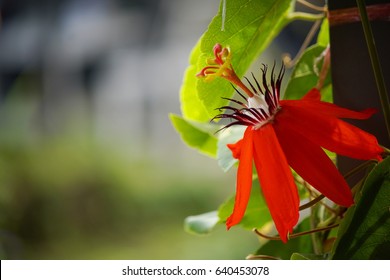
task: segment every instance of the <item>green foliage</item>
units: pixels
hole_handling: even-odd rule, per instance
[[[329,24],[327,18],[324,18],[321,26],[320,31],[317,38],[317,44],[324,47],[328,46],[329,42]]]
[[[325,49],[325,47],[318,45],[313,45],[305,50],[305,51],[297,63],[294,69],[286,88],[285,92],[284,99],[300,99],[311,89],[317,85],[318,79],[318,74],[321,69],[322,63],[322,58],[321,56]],[[330,76],[329,74],[324,84],[324,88],[322,92],[324,101],[330,101],[331,97],[331,90],[329,90],[331,83]]]
[[[192,52],[190,56],[190,64],[187,69],[185,73],[183,83],[180,92],[181,105],[181,109],[183,116],[187,119],[194,120],[202,122],[208,121],[210,118],[208,114],[204,105],[199,98],[197,92],[197,82],[196,75],[198,70],[197,63],[198,59],[200,56],[200,46],[201,40],[199,40]]]
[[[202,214],[194,216],[190,216],[185,219],[184,223],[184,227],[186,231],[193,234],[202,235],[210,233],[217,224],[219,220],[218,216],[217,211],[211,211],[213,212],[209,212]]]
[[[201,152],[206,154],[210,156],[215,156],[217,151],[217,141],[216,137],[212,134],[212,128],[216,127],[211,127],[210,125],[201,123],[197,123],[193,121],[187,120],[179,116],[171,114],[170,118],[175,128],[180,134],[184,142],[191,147],[195,148]]]
[[[343,222],[340,226],[338,241],[335,245],[333,259],[390,259],[390,194],[390,158],[387,158],[372,170],[363,186],[362,195],[357,204],[349,209]]]
[[[219,166],[225,171],[228,171],[237,161],[235,158],[234,159],[230,150],[227,146],[227,144],[230,144],[235,143],[242,138],[242,137],[245,127],[239,126],[234,126],[229,128],[228,128],[222,132],[220,134],[218,141],[217,154],[217,158]]]
[[[317,39],[317,44],[314,45],[307,48],[297,62],[286,88],[285,92],[284,99],[301,99],[311,88],[315,87],[318,81],[318,76],[322,66],[323,54],[329,43],[329,28],[327,19],[324,19]],[[321,89],[323,101],[332,102],[332,93],[330,72],[328,74],[322,89]]]
[[[251,230],[254,228],[260,228],[266,224],[267,222],[271,221],[271,217],[269,211],[262,194],[260,189],[258,180],[254,180],[250,198],[250,199],[244,216],[239,225],[246,229]],[[227,218],[231,215],[234,205],[235,196],[233,196],[224,203],[220,207],[218,211],[218,215],[221,221],[221,222],[225,222]]]

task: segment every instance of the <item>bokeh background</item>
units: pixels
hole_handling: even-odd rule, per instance
[[[190,51],[219,8],[219,0],[9,0],[0,2],[1,23],[0,28],[0,259],[241,259],[258,248],[256,236],[237,227],[228,231],[220,224],[212,234],[201,237],[186,233],[183,228],[184,217],[214,210],[228,197],[233,194],[235,186],[235,170],[225,173],[218,167],[217,162],[186,147],[169,122],[168,113],[180,113],[179,90]],[[311,25],[298,23],[288,27],[262,58],[261,63],[280,59],[281,52],[296,52]]]

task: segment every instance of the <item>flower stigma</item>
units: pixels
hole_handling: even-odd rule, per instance
[[[209,82],[213,80],[217,77],[222,77],[241,88],[249,97],[254,96],[250,89],[246,87],[238,77],[233,68],[231,63],[231,59],[232,55],[230,51],[229,47],[223,47],[219,44],[216,44],[213,49],[214,58],[207,59],[207,66],[202,69],[196,76],[198,77],[205,78],[205,81]]]

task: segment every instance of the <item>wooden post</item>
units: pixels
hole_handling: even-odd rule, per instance
[[[357,110],[361,110],[372,107],[377,108],[378,112],[368,120],[361,121],[347,120],[349,122],[371,133],[376,136],[380,144],[389,147],[390,141],[387,135],[385,122],[381,108],[380,100],[362,27],[356,2],[355,0],[329,0],[328,3],[329,12],[328,17],[330,25],[331,67],[333,86],[333,91],[334,103],[347,108]],[[366,0],[367,9],[375,40],[388,93],[390,89],[390,0],[382,1]],[[360,163],[359,161],[344,157],[338,155],[337,164],[342,174],[344,174]],[[359,175],[349,179],[350,186],[354,185],[362,177]]]

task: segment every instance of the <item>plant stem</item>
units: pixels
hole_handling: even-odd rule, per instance
[[[386,153],[390,155],[390,149],[386,147],[382,146],[380,146],[384,149],[385,153]]]
[[[325,14],[323,13],[318,14],[314,14],[302,12],[291,12],[287,17],[288,20],[290,21],[297,20],[310,21],[314,21],[321,20],[324,18]]]
[[[300,48],[298,52],[292,60],[289,56],[286,56],[283,58],[285,66],[288,68],[289,68],[293,67],[300,58],[305,50],[306,50],[312,40],[321,24],[322,20],[318,20],[314,22],[314,23],[306,37]]]
[[[326,11],[326,6],[323,7],[317,6],[307,1],[303,0],[298,0],[296,1],[303,5],[307,7],[317,11],[324,12]]]
[[[320,201],[324,198],[326,197],[323,195],[319,195],[319,196],[308,202],[309,203],[304,204],[299,207],[299,211],[301,211],[310,207],[314,205]]]
[[[379,162],[376,160],[368,160],[357,166],[348,172],[344,175],[342,176],[346,179],[351,176],[357,173],[373,164],[377,164]]]
[[[289,235],[288,238],[291,239],[299,237],[305,235],[332,229],[339,226],[339,224],[334,224],[325,227],[317,228],[310,230],[301,232],[294,234]],[[269,236],[260,232],[259,230],[255,229],[252,230],[259,236],[269,240],[280,240],[282,239],[278,236]]]
[[[371,27],[367,13],[365,1],[363,0],[356,0],[358,7],[360,15],[364,33],[373,70],[378,91],[381,103],[388,135],[390,140],[390,104],[381,67],[380,64],[378,55]]]
[[[255,255],[251,254],[246,257],[247,260],[280,260],[280,258],[272,257],[274,256],[264,255]]]

